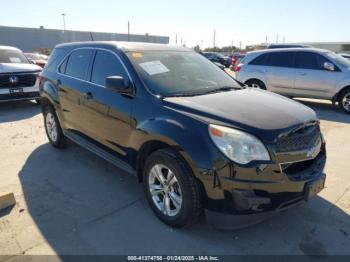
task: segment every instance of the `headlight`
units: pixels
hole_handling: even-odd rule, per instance
[[[223,153],[230,159],[235,162],[241,164],[247,164],[255,160],[266,161],[270,160],[269,154],[266,148],[260,140],[254,136],[244,132],[234,129],[226,127],[214,125],[209,125],[209,134],[213,141],[220,150]]]

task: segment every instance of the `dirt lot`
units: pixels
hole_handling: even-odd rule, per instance
[[[222,232],[213,230],[206,225],[204,219],[197,225],[190,229],[176,230],[169,228],[157,220],[146,203],[141,186],[134,177],[128,176],[100,158],[73,144],[63,151],[52,148],[49,144],[44,133],[43,122],[39,107],[34,103],[28,102],[0,104],[0,192],[14,191],[18,203],[15,207],[0,213],[0,256],[0,260],[10,260],[17,254],[194,254],[350,254],[350,182],[349,178],[350,162],[350,117],[333,108],[329,103],[309,101],[302,101],[316,110],[322,122],[322,129],[328,144],[327,187],[317,198],[305,205],[281,214],[259,225],[237,232]]]

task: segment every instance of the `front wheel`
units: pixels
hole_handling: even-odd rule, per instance
[[[348,88],[341,92],[340,96],[339,97],[338,102],[339,106],[345,113],[350,114],[350,88]]]
[[[166,224],[178,228],[194,224],[198,219],[202,211],[202,201],[199,184],[184,160],[174,151],[166,149],[157,151],[154,153],[147,159],[144,170],[143,179],[145,193],[149,204],[158,218]]]
[[[254,80],[248,80],[246,83],[247,86],[260,89],[266,90],[266,86],[265,85],[262,81],[253,79]]]

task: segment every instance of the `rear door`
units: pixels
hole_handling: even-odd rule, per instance
[[[87,91],[87,87],[86,83],[88,70],[90,64],[92,60],[93,49],[77,49],[64,59],[58,69],[59,73],[58,76],[57,83],[62,115],[65,121],[65,127],[68,129],[72,129],[84,133],[84,126],[81,121],[83,96]]]
[[[341,71],[335,66],[336,71],[329,71],[324,68],[324,63],[327,62],[335,64],[322,55],[317,53],[305,51],[299,51],[296,56],[296,68],[295,95],[307,97],[324,98],[330,98],[331,94],[333,94],[333,91],[336,86],[337,80],[341,75]]]
[[[85,98],[83,103],[84,111],[84,123],[89,137],[110,148],[119,153],[119,157],[127,156],[127,150],[128,138],[131,132],[130,122],[131,120],[131,109],[134,98],[105,88],[105,81],[108,76],[122,76],[126,81],[131,80],[121,60],[117,54],[111,51],[102,49],[97,49],[95,54],[93,63],[89,77],[88,90],[89,96]]]
[[[269,53],[266,59],[266,65],[264,69],[266,74],[268,85],[268,90],[274,92],[279,93],[284,95],[288,95],[292,93],[294,88],[296,71],[294,67],[295,59],[295,52],[291,51],[285,51],[281,52],[273,52]]]

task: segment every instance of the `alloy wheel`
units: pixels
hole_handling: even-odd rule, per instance
[[[48,112],[46,116],[45,122],[48,135],[52,142],[56,142],[58,137],[58,134],[57,127],[54,115],[50,112]]]
[[[171,217],[175,216],[180,212],[182,204],[183,197],[180,185],[174,173],[165,165],[157,164],[150,169],[149,180],[149,190],[153,201],[155,205],[163,214]]]
[[[343,107],[346,111],[350,112],[350,93],[346,94],[343,98],[342,103]]]

